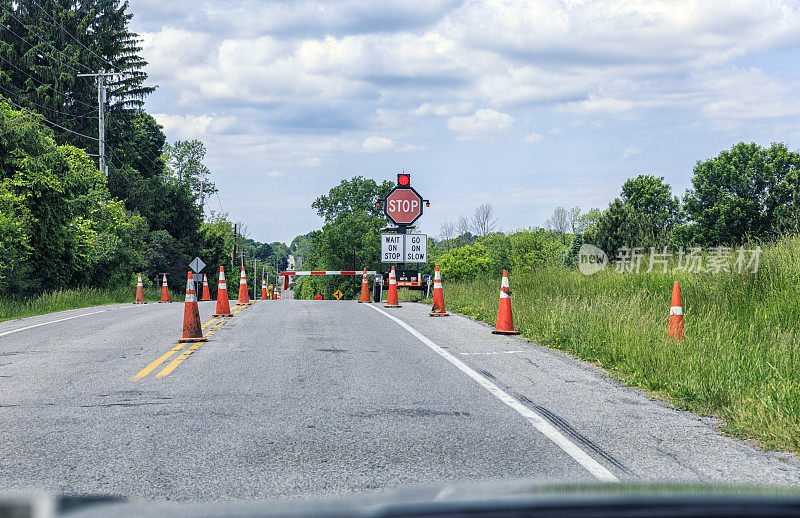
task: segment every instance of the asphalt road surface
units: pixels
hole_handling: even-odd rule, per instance
[[[214,302],[200,302],[201,319],[211,337],[200,345],[177,346],[184,304],[115,305],[78,310],[0,323],[0,490],[41,490],[52,493],[107,493],[151,500],[197,501],[341,494],[433,483],[517,478],[576,481],[646,479],[793,485],[800,482],[800,462],[792,455],[765,452],[716,432],[717,421],[674,410],[605,378],[602,372],[557,352],[520,339],[491,335],[489,327],[460,316],[429,318],[429,307],[409,303],[398,309],[352,302],[284,300],[234,306],[235,318],[211,320]]]

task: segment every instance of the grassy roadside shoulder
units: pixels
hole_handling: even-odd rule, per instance
[[[119,303],[132,303],[135,298],[136,288],[126,287],[112,288],[85,288],[58,290],[45,293],[33,298],[22,300],[18,299],[0,298],[0,321],[15,319],[95,306]],[[152,288],[144,288],[145,301],[159,301],[161,297],[160,291]],[[170,298],[175,301],[179,300],[171,293]]]
[[[757,273],[694,273],[678,272],[639,274],[617,273],[609,269],[586,278],[577,271],[556,267],[511,275],[512,304],[517,331],[540,344],[566,351],[574,356],[603,367],[623,383],[653,391],[681,408],[724,419],[726,433],[758,439],[766,448],[800,451],[800,295],[800,238],[789,238],[765,248]],[[447,309],[494,325],[496,316],[500,278],[444,283]],[[666,339],[666,332],[673,281],[681,284],[686,340],[680,343]]]

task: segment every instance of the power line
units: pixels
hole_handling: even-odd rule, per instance
[[[154,159],[150,157],[144,152],[130,139],[127,143],[134,148],[134,150],[138,152],[140,156],[154,166],[153,172],[159,173],[163,171],[161,165],[157,163]],[[122,127],[112,119],[108,119],[115,128],[121,132],[124,131]]]
[[[114,160],[118,157],[114,154],[114,149],[109,147],[108,151],[110,160],[116,172],[130,185],[135,185],[141,182],[138,179],[132,182],[129,176],[125,173],[124,168],[120,166],[118,161]]]
[[[74,102],[86,106],[90,108],[95,109],[95,107],[84,102],[74,98],[67,94],[58,90],[54,87],[35,78],[25,71],[18,67],[13,63],[9,61],[0,54],[0,59],[14,68],[23,74],[30,79],[34,81],[40,85],[48,88],[62,96],[69,99]]]
[[[20,20],[10,11],[0,4],[0,9],[1,9],[13,18],[31,34],[37,37],[41,41],[66,58],[87,70],[91,71],[91,69],[58,49],[48,41],[41,37],[38,33],[33,31],[30,26],[27,25]],[[22,41],[26,41],[19,36],[8,26],[5,27]],[[72,69],[73,71],[78,72],[79,71],[62,62],[56,58],[59,63]],[[34,45],[28,43],[33,49]]]
[[[97,116],[85,115],[77,115],[71,114],[52,108],[45,106],[30,100],[26,100],[26,102],[39,107],[40,108],[52,111],[52,112],[57,113],[66,117],[70,117],[74,119],[97,119]],[[9,98],[14,93],[0,85],[0,90],[6,93]],[[13,95],[19,96],[19,92]]]
[[[62,130],[87,138],[98,141],[98,139],[75,131],[68,128],[62,126],[44,117],[43,115],[32,112],[10,100],[10,99],[5,98],[5,100],[19,109],[36,116],[40,118],[42,121],[47,123]]]
[[[104,62],[113,68],[118,68],[106,59],[97,54],[81,42],[73,35],[63,27],[63,25],[59,22],[44,9],[36,0],[32,0],[35,5],[52,21],[58,25],[65,34],[66,34],[82,47],[90,53]]]

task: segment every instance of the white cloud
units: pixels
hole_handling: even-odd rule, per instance
[[[374,136],[364,139],[361,145],[362,149],[367,152],[372,152],[387,151],[393,149],[395,145],[394,141],[390,139],[383,137]]]
[[[504,132],[512,126],[515,120],[510,115],[491,109],[478,109],[473,115],[450,117],[447,121],[447,127],[451,130],[460,133],[465,136],[470,137],[488,136]]]
[[[563,105],[564,110],[578,114],[585,115],[616,115],[626,113],[638,108],[650,108],[662,104],[656,101],[641,101],[625,100],[591,95],[587,100],[572,102]]]
[[[273,170],[273,171],[266,172],[265,175],[269,178],[273,178],[271,179],[282,177],[286,175],[282,172],[277,170]]]
[[[620,157],[621,160],[626,160],[634,156],[641,154],[642,150],[638,148],[633,146],[628,146],[622,153]]]
[[[411,115],[418,117],[425,117],[435,115],[435,116],[444,117],[456,115],[463,115],[471,111],[473,103],[469,102],[463,102],[459,103],[450,103],[438,104],[424,103],[411,111]]]
[[[235,118],[230,116],[226,117],[218,117],[206,114],[197,116],[191,115],[175,115],[163,113],[154,113],[152,114],[158,123],[162,125],[169,140],[204,139],[210,135],[224,131],[231,127],[235,124]]]
[[[322,161],[319,157],[315,156],[300,161],[300,165],[302,165],[312,167],[317,167],[321,165],[322,165]]]
[[[688,128],[671,146],[645,150],[659,167],[683,171],[696,157],[681,156],[689,143],[708,157],[727,139],[785,141],[793,136],[792,122],[800,115],[800,85],[793,71],[794,49],[800,47],[800,4],[795,0],[552,0],[478,0],[470,2],[443,0],[389,0],[369,3],[356,0],[322,3],[311,0],[280,2],[189,0],[139,0],[131,2],[134,30],[140,34],[150,85],[160,86],[147,100],[147,108],[164,127],[169,139],[201,138],[210,150],[207,157],[221,187],[227,175],[259,175],[263,163],[295,179],[300,173],[326,187],[332,170],[357,170],[378,165],[382,153],[424,151],[433,163],[452,164],[445,154],[460,153],[472,165],[502,152],[513,168],[525,165],[525,148],[515,157],[489,137],[512,134],[515,144],[549,141],[536,147],[538,169],[534,174],[550,175],[563,169],[564,146],[586,150],[586,162],[576,165],[584,175],[587,163],[598,164],[597,174],[609,179],[599,192],[616,194],[619,184],[602,161],[635,156],[630,142],[665,141]],[[459,141],[484,138],[480,143]]]
[[[725,70],[713,70],[704,75],[700,83],[702,87],[708,91],[709,97],[702,107],[702,112],[706,117],[720,119],[769,119],[787,117],[795,117],[800,114],[800,96],[797,92],[800,88],[800,82],[787,80],[766,73],[758,68],[734,69]]]

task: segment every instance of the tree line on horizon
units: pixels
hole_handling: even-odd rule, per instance
[[[764,242],[800,232],[800,153],[789,150],[785,144],[774,143],[767,147],[741,142],[709,159],[697,162],[693,168],[690,188],[683,197],[675,196],[663,177],[645,174],[631,178],[622,185],[620,194],[604,210],[557,207],[544,226],[505,232],[498,231],[493,208],[489,203],[478,206],[470,217],[462,215],[443,224],[437,239],[428,238],[429,263],[415,266],[423,273],[431,273],[434,265],[439,265],[444,278],[465,279],[488,275],[499,275],[502,270],[523,271],[545,266],[574,266],[578,249],[585,242],[602,248],[613,260],[621,248],[657,249],[687,247],[735,246],[752,241]],[[394,184],[357,176],[341,183],[316,199],[312,205],[325,222],[321,229],[296,238],[290,249],[305,258],[304,269],[334,270],[347,268],[385,270],[387,265],[380,263],[380,230],[388,223],[375,202],[388,194]],[[319,293],[327,298],[339,288],[345,295],[354,294],[352,278],[317,277],[299,280],[297,293],[300,298],[310,298]],[[302,255],[294,245],[301,242],[304,248]]]
[[[201,140],[168,142],[161,126],[143,108],[145,99],[156,87],[148,85],[138,35],[130,30],[131,15],[127,0],[90,0],[78,2],[57,0],[0,0],[0,297],[31,297],[46,291],[78,287],[111,287],[132,283],[136,272],[151,280],[164,271],[173,290],[183,290],[188,263],[198,254],[208,265],[209,279],[215,283],[219,264],[234,266],[230,252],[234,243],[234,224],[222,209],[205,217],[203,207],[218,193],[204,160],[206,151]],[[123,73],[107,78],[106,129],[107,178],[99,171],[95,160],[98,149],[98,104],[95,78],[78,76],[103,70]],[[276,254],[285,259],[285,244],[269,245],[241,238],[239,245],[247,261],[256,256],[272,264]]]

